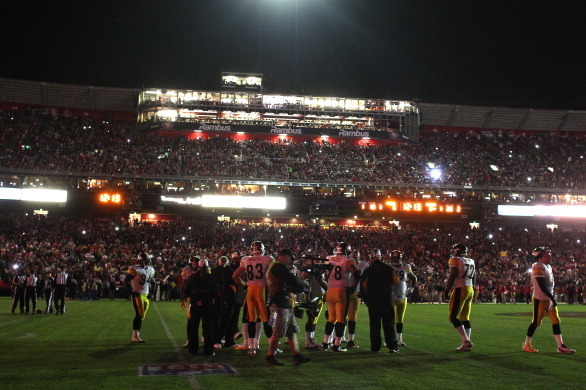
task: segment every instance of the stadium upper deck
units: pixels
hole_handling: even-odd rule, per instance
[[[302,101],[300,106],[285,96],[233,91],[210,96],[220,101],[193,99],[195,91],[174,91],[169,101],[163,99],[143,100],[143,112],[151,112],[153,108],[195,111],[198,105],[217,108],[212,120],[193,117],[184,121],[189,125],[206,121],[211,125],[203,132],[164,130],[166,122],[157,122],[164,129],[144,135],[144,131],[129,122],[135,122],[140,97],[158,96],[147,91],[63,85],[4,79],[0,79],[0,103],[3,110],[17,111],[33,107],[39,116],[24,118],[17,125],[19,131],[3,133],[6,151],[2,156],[2,182],[25,186],[38,179],[47,183],[66,183],[71,188],[98,183],[130,185],[135,188],[158,188],[164,191],[213,189],[231,192],[256,192],[265,187],[267,192],[284,192],[313,200],[348,197],[367,201],[386,196],[479,199],[490,202],[506,199],[582,202],[585,192],[582,146],[586,119],[586,112],[453,106],[422,103],[412,106],[381,106],[393,115],[416,111],[422,115],[420,143],[379,144],[376,139],[365,140],[360,136],[339,134],[340,128],[352,124],[304,122],[314,108],[321,109],[319,99]],[[279,112],[289,116],[302,111],[304,125],[318,125],[317,134],[328,130],[337,132],[337,137],[306,136],[311,142],[303,144],[304,134],[286,131],[263,138],[256,134],[242,135],[233,124],[239,122],[260,128],[256,120],[235,118],[217,109],[243,105],[243,95],[249,99],[256,94],[263,98],[247,111]],[[365,118],[382,112],[366,105],[366,99],[343,99],[343,108],[337,100],[339,113],[350,111]],[[273,128],[296,130],[291,121],[276,120]],[[433,166],[445,169],[443,178],[434,178],[427,175]],[[128,121],[126,126],[103,124],[105,117]],[[190,139],[178,141],[156,133],[190,135]],[[5,118],[5,129],[14,127],[10,120]],[[336,146],[333,138],[350,142]],[[45,120],[41,114],[54,114]],[[222,102],[222,95],[232,100]],[[226,139],[223,143],[209,140]]]

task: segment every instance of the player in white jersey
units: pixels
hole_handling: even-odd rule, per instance
[[[461,346],[457,348],[457,352],[466,352],[471,350],[473,346],[470,336],[471,332],[470,315],[472,301],[474,296],[475,274],[475,263],[473,259],[466,257],[468,250],[466,246],[462,244],[457,244],[452,247],[452,255],[449,261],[450,273],[446,286],[446,290],[445,294],[450,296],[450,302],[449,307],[450,311],[449,318],[462,340]]]
[[[131,341],[133,343],[146,343],[140,337],[140,332],[142,324],[149,306],[149,289],[151,280],[154,274],[154,270],[151,264],[151,256],[144,252],[140,252],[137,259],[137,264],[129,267],[127,275],[124,281],[126,289],[130,292],[135,312],[135,316],[133,322],[133,331]]]
[[[553,331],[554,336],[558,345],[557,352],[565,354],[572,354],[576,351],[569,348],[564,344],[561,332],[560,319],[557,307],[557,302],[553,294],[555,285],[552,268],[550,264],[551,260],[551,250],[542,246],[534,249],[532,255],[535,261],[532,266],[531,280],[533,288],[533,316],[532,321],[528,328],[525,342],[522,348],[525,352],[535,353],[539,352],[532,346],[532,338],[537,328],[541,323],[544,316],[547,313],[552,323]]]
[[[391,265],[396,275],[399,283],[393,284],[393,295],[398,346],[405,346],[402,337],[405,311],[407,306],[407,281],[411,278],[414,288],[417,284],[417,278],[413,272],[410,264],[403,264],[403,253],[398,250],[393,250],[390,255]]]
[[[360,272],[356,267],[356,262],[349,256],[351,249],[350,245],[345,242],[340,242],[337,247],[334,255],[327,257],[330,268],[327,278],[328,289],[326,293],[326,301],[328,304],[328,318],[325,327],[325,331],[323,349],[327,350],[329,346],[329,340],[335,329],[334,345],[332,347],[332,352],[342,352],[347,350],[339,346],[345,329],[345,324],[346,308],[348,300],[347,294],[349,287],[353,292],[355,286],[349,286],[349,279],[348,274],[354,274],[354,280],[360,281]]]
[[[259,241],[254,241],[251,246],[252,252],[251,256],[246,256],[241,259],[240,267],[235,270],[232,277],[237,285],[245,286],[240,276],[245,273],[246,274],[247,284],[246,302],[249,319],[248,332],[249,330],[249,355],[256,355],[259,346],[260,332],[256,332],[256,324],[259,316],[263,323],[265,334],[269,340],[272,336],[272,327],[268,325],[268,309],[266,301],[266,287],[267,285],[266,274],[271,263],[275,261],[273,257],[264,255],[264,244]]]

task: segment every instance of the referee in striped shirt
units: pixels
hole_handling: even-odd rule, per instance
[[[15,314],[15,310],[18,305],[20,306],[20,313],[23,314],[25,313],[24,306],[24,296],[26,276],[21,268],[18,269],[18,274],[14,276],[12,281],[13,289],[13,299],[12,306],[11,310],[12,314]]]
[[[65,267],[58,267],[57,272],[55,276],[55,283],[54,298],[56,313],[56,315],[63,315],[65,312],[65,301],[66,289],[69,276]]]

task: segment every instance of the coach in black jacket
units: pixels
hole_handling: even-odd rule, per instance
[[[370,323],[371,352],[375,353],[379,353],[382,344],[381,337],[381,322],[383,330],[386,344],[390,353],[398,353],[397,338],[395,330],[395,323],[392,293],[392,285],[397,282],[397,278],[392,268],[381,261],[380,251],[376,251],[375,259],[368,268],[365,269],[362,275],[360,283],[360,293],[362,298],[368,307]]]

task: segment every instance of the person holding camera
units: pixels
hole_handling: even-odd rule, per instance
[[[304,291],[308,287],[307,283],[298,277],[294,276],[290,271],[290,266],[294,259],[294,255],[290,249],[282,249],[279,254],[277,261],[271,264],[267,273],[268,294],[270,306],[270,313],[269,325],[273,327],[273,333],[270,339],[268,354],[266,360],[266,365],[273,366],[280,366],[284,364],[278,361],[275,356],[280,338],[286,337],[296,366],[310,361],[311,359],[300,354],[297,337],[299,330],[293,311],[293,293],[299,293]]]
[[[203,336],[204,350],[204,354],[210,356],[215,355],[214,350],[213,316],[214,308],[214,299],[217,295],[217,286],[211,275],[207,259],[202,258],[197,262],[197,267],[194,271],[187,279],[183,285],[183,298],[190,297],[189,311],[188,350],[189,354],[194,355],[198,353],[199,347],[199,326],[201,321]]]

